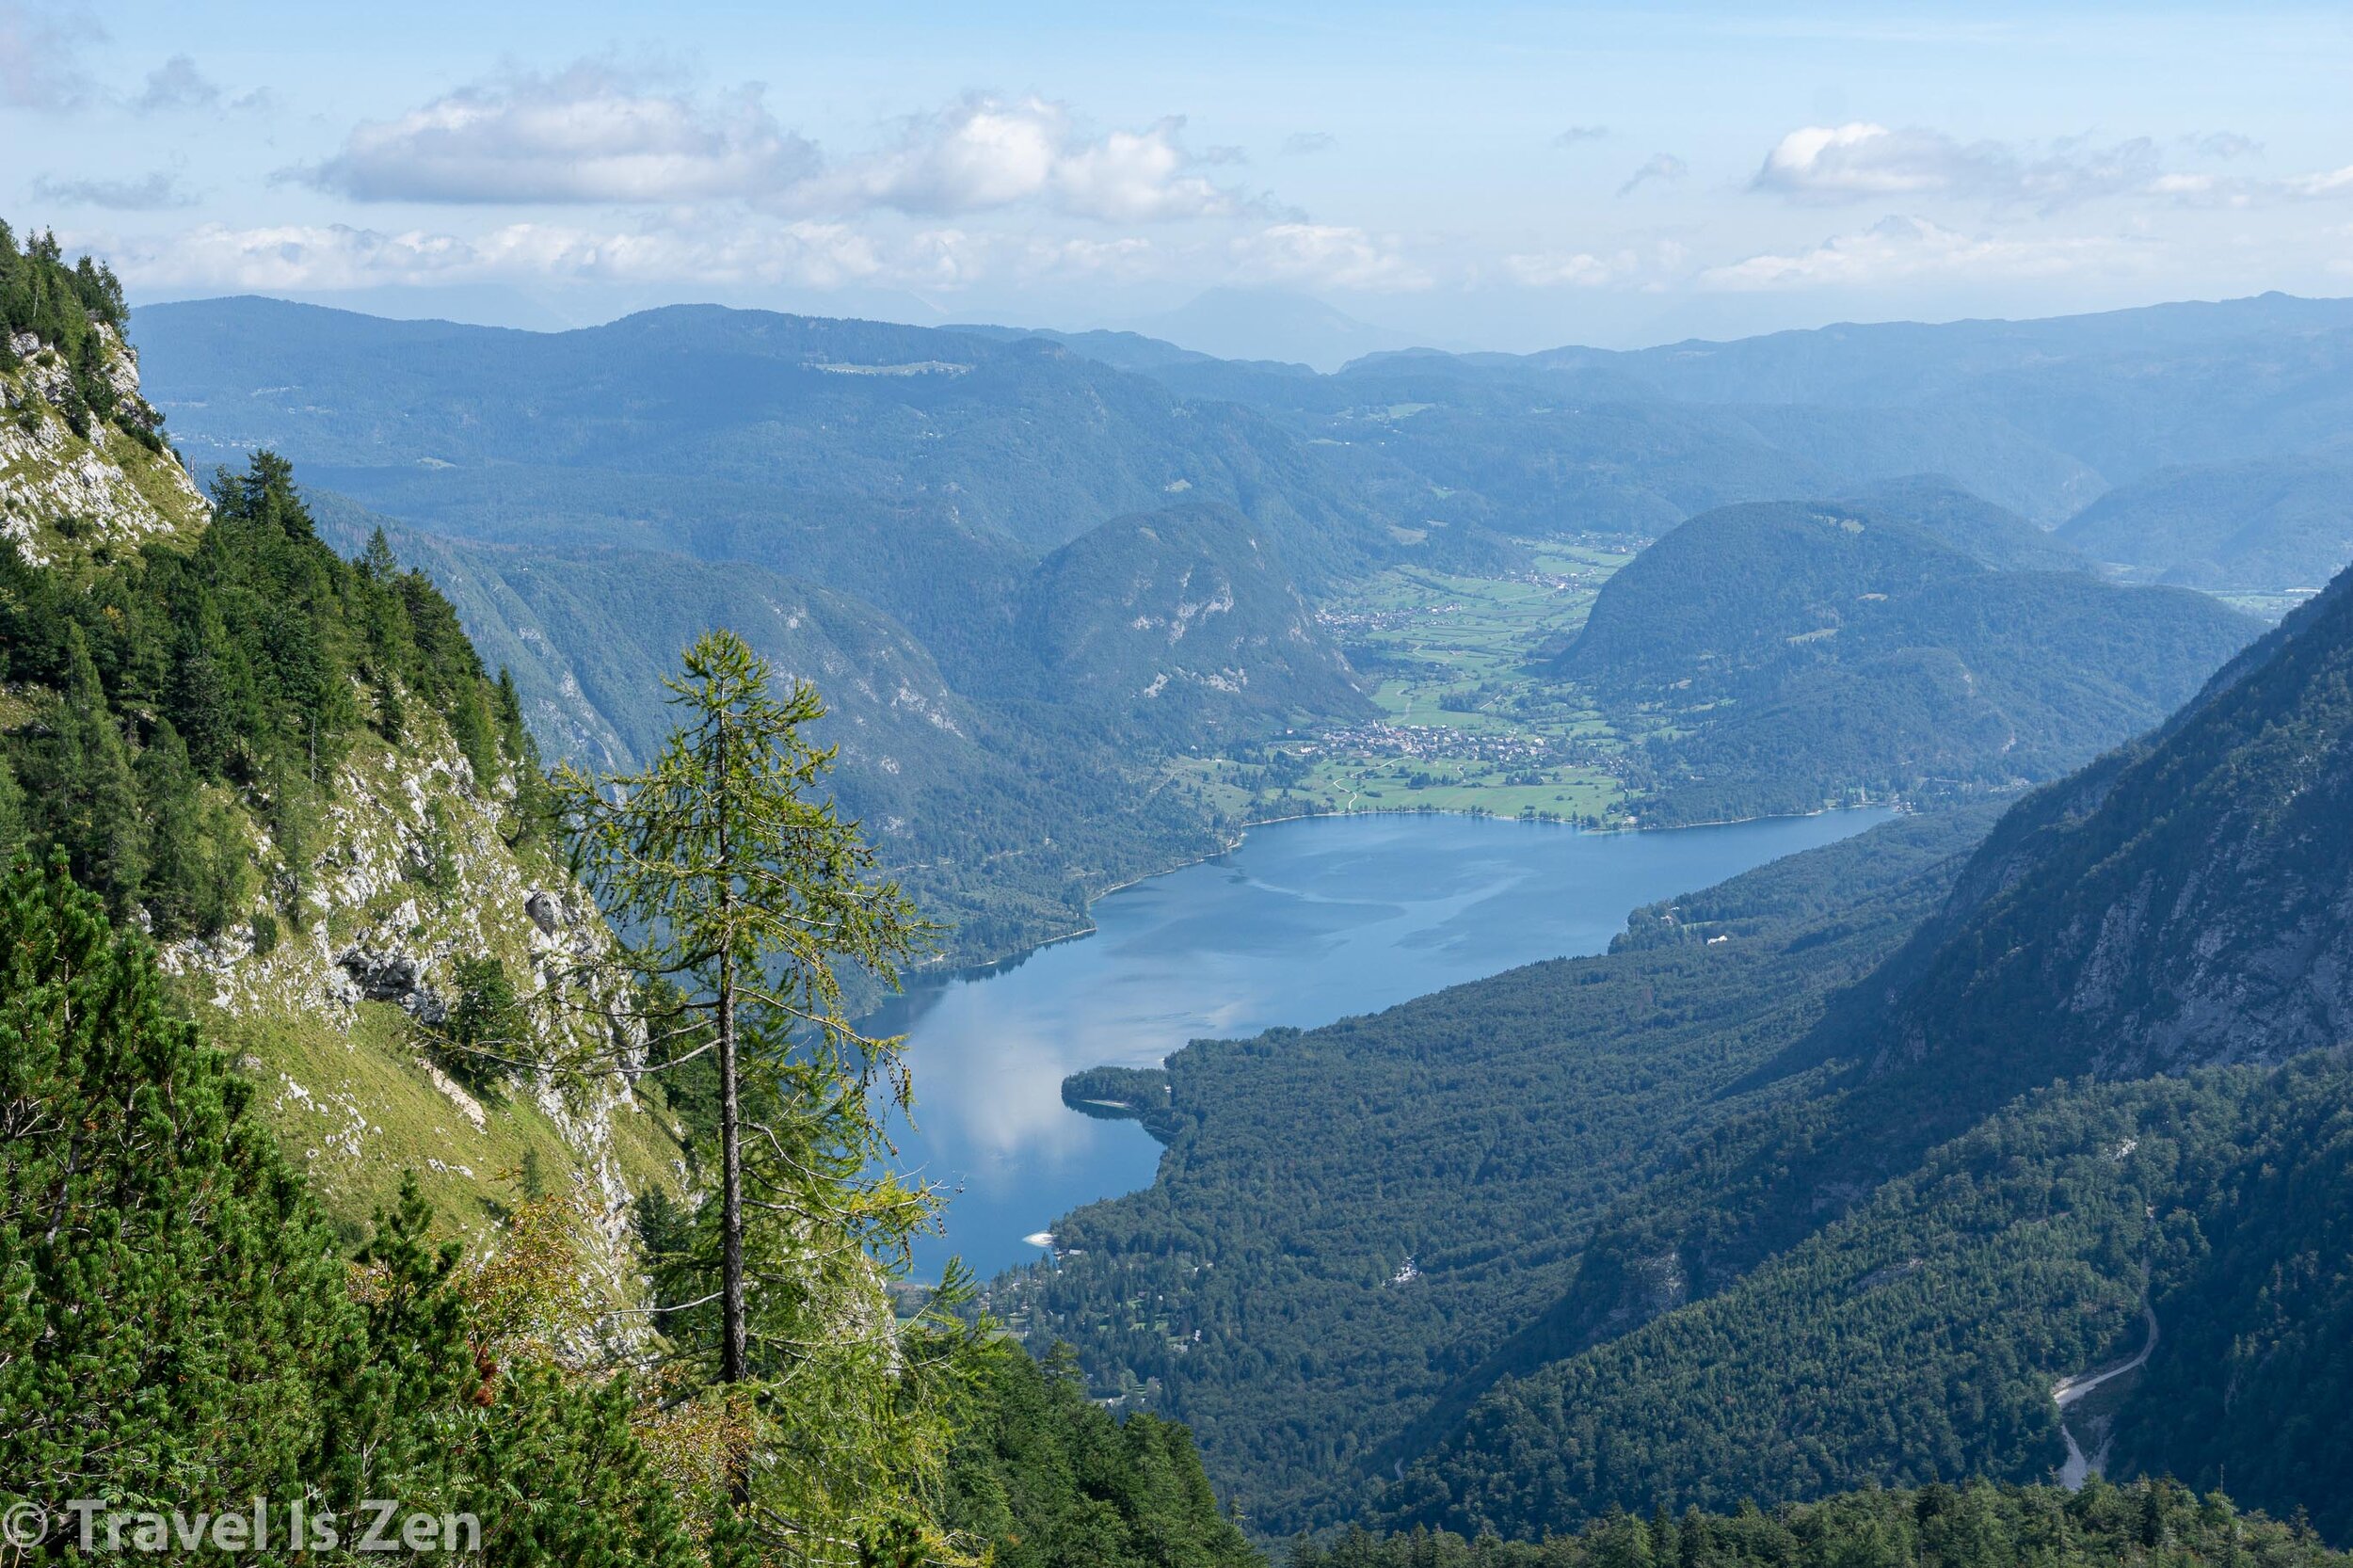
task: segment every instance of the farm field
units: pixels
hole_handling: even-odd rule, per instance
[[[1229,809],[1255,820],[1317,811],[1444,809],[1596,823],[1614,819],[1628,793],[1629,747],[1576,688],[1535,673],[1534,664],[1574,638],[1600,587],[1634,552],[1620,540],[1526,540],[1535,556],[1530,568],[1507,578],[1463,577],[1407,567],[1386,570],[1318,613],[1369,681],[1378,718],[1289,736],[1251,755],[1186,760],[1178,766]]]

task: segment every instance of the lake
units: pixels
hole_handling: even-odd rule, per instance
[[[1141,882],[1096,902],[1094,935],[1040,949],[1016,962],[920,984],[868,1023],[874,1032],[906,1032],[917,1094],[916,1128],[897,1128],[903,1165],[952,1189],[945,1239],[928,1239],[917,1251],[918,1276],[931,1278],[956,1253],[983,1277],[1042,1255],[1030,1238],[1079,1206],[1150,1184],[1160,1148],[1136,1123],[1091,1118],[1062,1104],[1059,1084],[1072,1071],[1101,1064],[1153,1066],[1194,1038],[1248,1036],[1279,1025],[1311,1028],[1541,959],[1603,952],[1634,906],[1712,885],[1767,861],[1846,837],[1886,818],[1877,809],[1633,834],[1589,833],[1562,825],[1456,816],[1371,815],[1313,818],[1255,828],[1230,855]]]

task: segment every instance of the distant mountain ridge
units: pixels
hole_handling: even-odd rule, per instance
[[[1170,357],[1135,366],[1190,396],[1232,399],[1327,440],[1365,440],[1367,413],[1407,404],[1482,412],[1487,427],[1465,433],[1490,454],[1550,445],[1616,455],[1640,451],[1577,426],[1601,408],[1676,406],[1685,424],[1713,431],[1727,458],[1713,492],[1663,492],[1685,515],[1732,502],[1831,494],[1911,472],[1940,472],[2041,524],[2058,524],[2105,491],[2169,467],[2328,451],[2353,423],[2353,301],[2272,295],[2034,320],[1851,324],[1724,342],[1691,341],[1630,351],[1564,347],[1525,355],[1414,350],[1369,354],[1323,377]],[[1378,435],[1386,454],[1448,486],[1440,463],[1464,471],[1444,418]],[[1497,516],[1545,518],[1501,484]],[[1785,476],[1755,463],[1753,445],[1806,467]],[[1591,526],[1633,527],[1641,512],[1602,512]],[[1577,489],[1558,493],[1574,507],[1596,492],[1577,463]],[[1678,458],[1671,445],[1650,443],[1658,456]],[[1497,419],[1520,427],[1506,440]]]
[[[2311,590],[2353,560],[2353,460],[2334,448],[2325,453],[2261,457],[2200,467],[2167,468],[2108,492],[2061,526],[2057,536],[2090,557],[2123,566],[2154,580],[2208,589]]]
[[[1059,546],[1108,517],[1149,506],[1176,487],[1241,507],[1280,539],[1294,571],[1354,565],[1385,541],[1316,452],[1241,408],[1179,406],[1166,390],[1032,337],[1005,343],[936,329],[681,306],[643,312],[600,328],[548,334],[374,318],[254,298],[151,307],[141,328],[178,429],[197,460],[264,437],[328,488],[440,530],[512,538],[548,524],[617,523],[680,481],[708,512],[820,516],[837,501],[914,508],[940,526],[967,525],[1033,553]],[[579,480],[602,474],[603,497]]]

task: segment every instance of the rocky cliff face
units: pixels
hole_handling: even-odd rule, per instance
[[[1946,913],[1914,942],[1881,1047],[1889,1060],[2008,1062],[2053,1072],[2135,1076],[2216,1063],[2265,1062],[2353,1039],[2353,574],[2348,574],[2227,668],[2192,705],[2155,736],[2022,803],[1977,855]]]
[[[461,966],[491,959],[525,1001],[516,1019],[531,1034],[504,1052],[521,1059],[588,1055],[629,1063],[642,1058],[643,1042],[599,964],[612,939],[592,902],[543,851],[509,843],[501,807],[514,781],[480,782],[445,729],[421,723],[400,749],[367,738],[340,769],[319,837],[297,866],[257,830],[255,856],[273,883],[296,879],[304,920],[274,934],[267,920],[168,947],[162,962],[219,1013],[248,1068],[267,1084],[262,1099],[333,1208],[355,1221],[388,1197],[403,1168],[418,1171],[437,1207],[458,1228],[480,1229],[513,1201],[527,1160],[543,1181],[574,1180],[616,1262],[623,1254],[630,1202],[648,1186],[682,1181],[684,1150],[665,1112],[638,1094],[626,1075],[568,1088],[552,1074],[487,1073],[461,1083],[440,1048],[440,1030],[461,995]]]
[[[515,777],[479,778],[442,718],[414,701],[398,746],[363,730],[320,792],[322,810],[300,846],[281,845],[231,791],[215,791],[241,823],[256,870],[254,909],[215,936],[167,944],[160,957],[260,1089],[258,1099],[331,1212],[355,1227],[392,1196],[403,1170],[415,1170],[445,1223],[461,1231],[484,1232],[517,1200],[523,1183],[575,1184],[601,1237],[614,1289],[626,1292],[628,1204],[648,1185],[682,1182],[684,1151],[665,1113],[622,1076],[569,1090],[550,1074],[458,1073],[438,1035],[461,990],[461,966],[490,960],[527,1001],[568,982],[568,1005],[519,1010],[534,1038],[513,1048],[517,1058],[587,1053],[629,1059],[636,1050],[611,979],[585,979],[612,941],[593,904],[544,847],[511,838]],[[103,325],[107,380],[131,420],[70,419],[74,389],[63,360],[28,333],[17,336],[0,387],[0,536],[33,564],[91,581],[144,545],[190,548],[211,518],[210,504],[173,456],[127,434],[123,424],[152,428],[129,346]]]
[[[61,357],[31,333],[17,333],[8,343],[13,365],[0,372],[0,535],[35,565],[51,565],[82,554],[134,549],[150,538],[188,536],[201,528],[210,512],[206,501],[183,466],[168,453],[151,451],[112,422],[72,417],[74,396],[71,371]],[[157,421],[140,394],[136,358],[128,344],[103,323],[96,328],[106,346],[106,380],[123,405],[139,409],[150,427]]]

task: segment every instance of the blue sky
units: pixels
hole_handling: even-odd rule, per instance
[[[300,5],[0,0],[0,197],[8,216],[110,256],[140,300],[252,291],[533,327],[595,321],[649,304],[697,299],[920,321],[989,319],[1070,328],[1144,323],[1214,286],[1305,292],[1404,340],[1520,350],[1574,341],[1620,345],[1851,319],[2041,313],[2260,292],[2353,293],[2353,13],[2342,7],[1686,6],[743,5]]]

